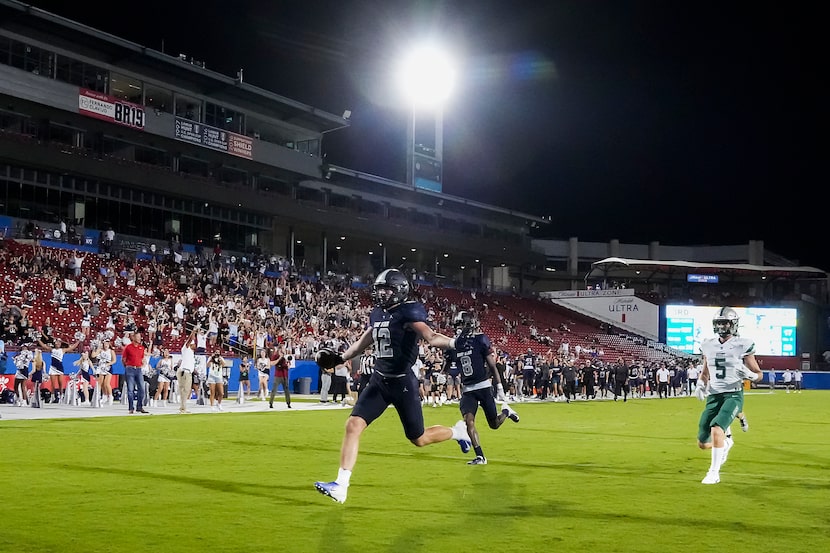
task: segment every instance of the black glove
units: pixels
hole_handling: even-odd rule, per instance
[[[344,363],[342,355],[329,348],[322,348],[316,353],[315,360],[321,369],[330,369],[335,367]]]

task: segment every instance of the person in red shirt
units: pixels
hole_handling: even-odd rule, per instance
[[[291,400],[288,382],[289,362],[283,346],[276,347],[271,356],[271,365],[274,366],[274,379],[270,394],[269,407],[273,408],[274,397],[280,384],[282,384],[287,407],[291,409]]]
[[[144,382],[141,368],[145,352],[145,348],[141,341],[142,337],[141,332],[137,331],[131,334],[131,343],[127,344],[122,353],[122,362],[125,367],[126,393],[128,398],[129,413],[132,414],[136,412],[143,413],[147,413],[143,406],[144,404]]]

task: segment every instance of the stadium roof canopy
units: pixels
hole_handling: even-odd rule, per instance
[[[758,278],[815,279],[824,279],[829,276],[826,272],[814,267],[801,266],[789,267],[742,264],[724,264],[678,261],[635,259],[610,257],[592,263],[592,267],[585,278],[609,277],[618,278],[669,280],[675,277],[691,274],[716,274],[726,276],[736,280],[752,280]]]

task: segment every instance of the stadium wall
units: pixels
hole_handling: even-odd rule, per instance
[[[293,368],[289,369],[289,380],[292,386],[292,394],[297,388],[297,379],[302,378],[311,378],[310,389],[312,394],[319,390],[319,367],[315,362],[307,360],[297,360]],[[793,361],[801,361],[794,357],[775,357],[767,356],[761,358],[764,372],[763,380],[759,383],[762,387],[768,386],[768,369],[775,369],[777,374],[776,386],[782,389],[782,382],[781,371],[786,368],[797,368],[797,363],[790,367]],[[830,389],[830,372],[810,371],[803,371],[803,388],[808,389],[819,389],[826,390]],[[0,366],[5,371],[0,377],[0,391],[5,388],[13,388],[15,368],[14,361],[15,353],[9,353],[6,362]],[[240,359],[225,357],[226,362],[231,362],[228,386],[229,392],[236,392],[239,387],[239,369]],[[81,355],[72,353],[64,356],[64,364],[68,375],[77,372],[77,368],[73,364]],[[119,355],[113,369],[113,374],[119,376],[119,383],[124,372],[124,368]],[[258,391],[258,380],[256,370],[252,369],[250,379],[252,391]],[[197,363],[204,363],[208,356],[202,355],[197,355]],[[50,364],[50,354],[44,354],[44,361],[47,368]],[[150,365],[155,365],[159,358],[153,358]],[[172,356],[177,360],[177,355]]]
[[[289,381],[292,386],[292,394],[296,388],[296,379],[307,377],[311,379],[310,389],[312,394],[319,389],[319,367],[315,362],[306,360],[297,360],[293,368],[289,369]],[[0,392],[5,387],[14,389],[14,374],[16,370],[14,363],[15,353],[9,353],[6,362],[2,365],[4,378],[0,378]],[[234,392],[239,389],[239,371],[240,359],[225,357],[225,361],[231,363],[228,381],[228,390]],[[80,358],[80,354],[73,353],[64,355],[64,366],[68,374],[76,373],[78,369],[72,364]],[[112,368],[112,374],[119,376],[119,384],[124,373],[124,368],[120,354]],[[250,375],[251,388],[253,392],[258,390],[258,378],[256,369],[252,369]],[[46,368],[50,366],[51,355],[45,353],[43,356]],[[204,364],[208,356],[202,354],[197,356],[197,365],[200,363]],[[159,358],[151,358],[151,365],[154,366]]]

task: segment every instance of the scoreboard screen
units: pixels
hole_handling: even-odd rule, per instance
[[[739,335],[755,340],[756,355],[783,356],[796,356],[797,308],[747,307],[735,307],[739,317]],[[700,354],[700,343],[707,338],[715,336],[712,326],[712,320],[720,307],[714,306],[667,305],[665,315],[665,327],[666,345],[691,354]]]

